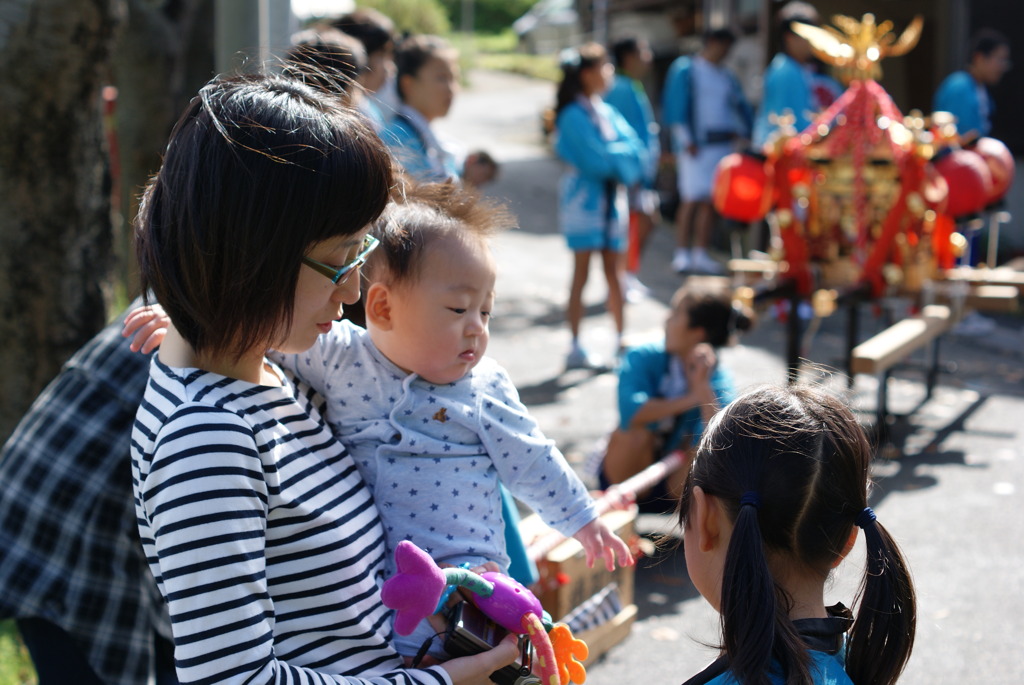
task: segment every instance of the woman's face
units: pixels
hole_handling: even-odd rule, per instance
[[[301,353],[312,347],[318,336],[329,331],[333,322],[341,317],[344,304],[353,304],[359,300],[361,275],[356,268],[336,285],[329,278],[304,264],[300,269],[295,294],[292,319],[285,339],[274,345],[274,349],[284,353]],[[367,229],[356,234],[333,238],[313,245],[307,253],[310,258],[328,265],[339,267],[350,261],[355,257],[363,243]]]
[[[605,59],[591,66],[580,69],[580,76],[583,93],[588,97],[595,94],[602,95],[610,89],[613,83],[615,74],[614,65]]]

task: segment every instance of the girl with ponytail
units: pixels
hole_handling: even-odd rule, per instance
[[[846,405],[818,389],[765,387],[747,393],[715,415],[704,435],[686,479],[678,510],[688,571],[695,586],[721,615],[722,656],[684,685],[704,683],[751,685],[785,684],[884,685],[895,683],[910,657],[915,631],[915,597],[909,569],[896,543],[867,505],[871,450],[865,434]],[[867,563],[856,616],[842,605],[824,606],[824,587],[830,573],[851,550],[860,530],[866,535]]]
[[[559,185],[559,223],[573,257],[573,273],[566,313],[573,342],[565,364],[567,369],[596,369],[601,365],[580,343],[580,328],[584,313],[583,296],[593,254],[599,254],[607,286],[607,308],[613,319],[617,335],[616,353],[620,350],[624,324],[624,302],[625,256],[628,222],[627,188],[640,180],[647,161],[647,148],[620,113],[601,99],[613,82],[614,70],[603,47],[596,43],[588,43],[578,48],[568,49],[561,54],[562,79],[556,92],[555,151],[566,164]]]

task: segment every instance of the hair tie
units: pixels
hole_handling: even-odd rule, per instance
[[[857,516],[855,520],[855,525],[862,529],[867,529],[867,527],[873,525],[877,518],[871,507],[865,507]]]
[[[760,508],[761,502],[759,495],[756,491],[746,491],[741,497],[739,501],[740,507],[747,505],[753,506],[756,510]]]
[[[581,55],[577,48],[564,48],[559,55],[559,61],[560,65],[563,69],[572,68],[578,68],[581,63]]]

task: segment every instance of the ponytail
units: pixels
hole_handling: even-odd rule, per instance
[[[566,48],[559,54],[559,61],[562,71],[562,79],[558,86],[556,97],[555,116],[557,117],[565,107],[572,103],[583,91],[581,72],[585,69],[593,67],[607,59],[607,52],[603,46],[597,43],[591,42],[583,45],[578,48]]]
[[[741,499],[726,557],[722,586],[721,609],[723,645],[730,659],[730,671],[741,685],[768,685],[773,658],[777,661],[791,683],[810,682],[809,661],[805,646],[789,617],[789,603],[784,593],[776,586],[768,566],[763,539],[759,525],[760,497],[754,492],[746,492]]]
[[[866,508],[857,517],[856,524],[864,530],[867,549],[867,566],[860,593],[860,605],[848,640],[846,670],[855,685],[889,685],[896,682],[909,660],[916,630],[916,600],[909,569],[895,541],[877,520],[871,508]]]

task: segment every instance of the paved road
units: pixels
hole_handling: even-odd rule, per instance
[[[1024,629],[1024,321],[1020,316],[1001,316],[987,336],[946,336],[942,359],[956,364],[956,372],[943,376],[933,397],[925,402],[921,373],[908,368],[891,380],[891,405],[896,414],[914,413],[894,426],[899,459],[878,462],[872,504],[883,522],[901,542],[915,574],[920,603],[917,646],[902,682],[912,683],[1024,683],[1024,661],[1019,641]],[[554,209],[559,166],[541,139],[538,112],[553,102],[554,86],[508,75],[473,72],[470,86],[438,128],[471,146],[489,149],[502,163],[502,175],[487,193],[509,201],[522,226],[495,241],[500,274],[490,353],[507,367],[544,430],[581,469],[588,450],[617,423],[612,373],[561,372],[569,341],[563,315],[572,259],[557,231]],[[629,637],[589,669],[588,683],[679,683],[713,658],[713,652],[700,644],[716,640],[717,616],[702,601],[687,578],[681,555],[669,550],[642,562],[637,574],[638,619]],[[657,233],[645,257],[641,279],[653,289],[653,298],[628,307],[627,334],[635,340],[659,335],[670,295],[682,280],[667,267],[673,240],[666,226]],[[722,353],[741,386],[785,381],[783,329],[769,314],[740,344]],[[583,340],[598,353],[612,353],[612,324],[601,308],[603,289],[597,263],[585,296],[588,307]],[[806,337],[804,355],[820,364],[841,366],[843,323],[833,317]],[[841,375],[820,379],[848,397],[870,423],[877,383],[861,375],[849,392]],[[857,549],[836,577],[829,598],[852,603],[864,553]],[[882,328],[871,307],[864,307],[860,317],[864,338]],[[643,517],[644,527],[664,528],[667,518]]]

